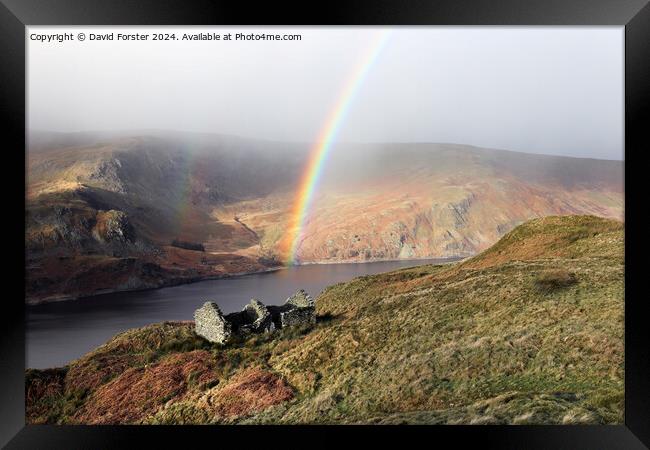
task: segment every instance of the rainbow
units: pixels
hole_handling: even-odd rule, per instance
[[[323,126],[309,155],[305,170],[300,180],[297,192],[289,218],[287,230],[280,245],[281,252],[286,255],[286,263],[292,265],[296,263],[297,250],[302,240],[302,235],[314,193],[319,181],[328,154],[350,109],[352,103],[359,89],[373,65],[377,60],[388,39],[390,32],[386,30],[378,34],[377,38],[348,80]]]

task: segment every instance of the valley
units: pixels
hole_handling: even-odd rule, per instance
[[[283,266],[288,256],[283,240],[309,145],[263,141],[217,135],[144,131],[126,133],[36,134],[29,139],[26,244],[28,277],[26,301],[30,303],[77,298],[106,292],[161,287],[208,278],[271,270]],[[586,214],[623,219],[623,162],[527,154],[450,144],[413,144],[342,144],[333,149],[325,167],[294,257],[299,264],[373,261],[426,258],[470,257],[485,249],[518,224],[538,216]],[[171,245],[175,241],[190,243],[182,248]]]
[[[457,263],[438,265],[429,264],[360,277],[326,287],[315,299],[316,324],[249,336],[223,345],[211,343],[194,333],[194,322],[177,320],[150,324],[123,332],[63,367],[26,371],[26,414],[28,424],[528,424],[622,424],[624,419],[624,231],[622,222],[590,216],[550,216],[521,224],[479,255]]]

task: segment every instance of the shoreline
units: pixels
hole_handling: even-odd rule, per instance
[[[73,296],[68,295],[56,296],[32,300],[25,300],[25,307],[34,307],[52,303],[81,301],[85,299],[99,297],[103,295],[107,295],[117,293],[149,291],[205,281],[233,278],[251,275],[269,273],[277,271],[287,267],[280,266],[257,271],[240,272],[229,274],[215,275],[193,278],[164,280],[159,286],[146,286],[130,288],[119,288],[103,289],[87,295]]]
[[[402,259],[400,258],[380,259],[362,260],[364,261],[354,260],[341,260],[333,261],[323,260],[306,262],[293,265],[296,266],[323,265],[346,264],[364,264],[369,263],[392,262],[427,261],[436,260],[444,261],[442,264],[458,262],[477,255],[473,255],[442,257],[431,257],[409,258]]]
[[[341,261],[318,261],[301,263],[290,266],[283,265],[256,271],[239,272],[230,274],[214,275],[194,278],[165,280],[159,286],[145,286],[130,288],[119,288],[103,289],[87,295],[74,296],[68,295],[55,296],[25,301],[25,307],[36,307],[52,303],[81,301],[87,299],[118,293],[148,291],[213,280],[219,280],[243,277],[249,275],[256,275],[275,272],[293,267],[316,265],[355,264],[362,264],[386,262],[395,262],[424,261],[439,260],[441,264],[447,264],[461,261],[472,256],[466,256],[462,257],[431,257],[400,259],[383,259],[360,261],[349,260]]]

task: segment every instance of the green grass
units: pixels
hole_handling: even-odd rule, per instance
[[[547,270],[539,274],[534,281],[535,285],[539,292],[544,293],[549,293],[563,289],[575,284],[578,282],[575,274],[563,269],[555,269],[553,270]]]
[[[438,266],[427,265],[364,277],[329,287],[317,298],[318,323],[311,327],[282,330],[222,346],[212,345],[194,335],[191,324],[159,324],[122,333],[97,350],[70,365],[62,376],[65,388],[46,397],[50,409],[39,403],[29,422],[70,423],[76,409],[83,408],[98,387],[121,376],[126,368],[154,365],[166,355],[200,349],[209,351],[216,362],[217,381],[204,386],[189,380],[186,395],[162,399],[166,405],[153,414],[143,414],[136,423],[496,423],[622,423],[624,390],[623,339],[623,225],[618,222],[587,216],[541,218],[519,226],[483,254],[457,264]],[[241,417],[221,418],[207,415],[201,405],[241,371],[254,366],[282,377],[296,393],[293,399]],[[31,371],[28,386],[46,375]],[[86,389],[85,394],[70,397],[73,387]]]

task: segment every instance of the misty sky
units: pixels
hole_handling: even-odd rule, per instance
[[[340,141],[369,142],[448,142],[519,151],[611,159],[623,159],[623,27],[532,27],[528,28],[486,27],[394,27],[384,48],[360,86],[338,136]],[[209,132],[275,140],[311,142],[315,139],[361,57],[371,48],[381,27],[284,28],[220,27],[29,27],[27,35],[38,33],[175,32],[178,38],[184,33],[213,32],[259,32],[303,34],[301,41],[167,41],[42,43],[28,40],[28,127],[33,130],[78,131],[149,128]]]

